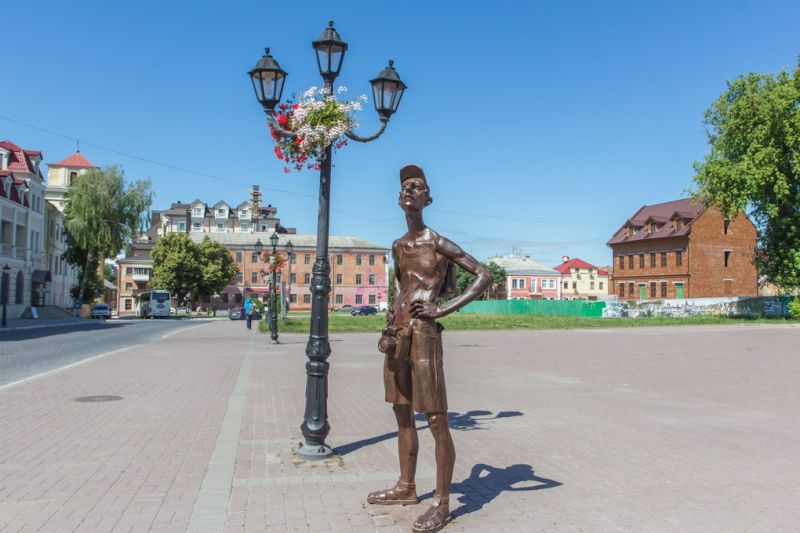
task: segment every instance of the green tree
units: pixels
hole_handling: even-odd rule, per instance
[[[105,263],[103,269],[104,275],[104,279],[109,282],[116,285],[117,283],[117,269],[113,266]]]
[[[705,113],[706,132],[711,149],[703,161],[695,164],[695,191],[693,195],[697,200],[718,207],[724,216],[732,217],[743,210],[750,215],[759,230],[758,249],[755,259],[759,272],[785,288],[800,287],[800,67],[792,73],[764,74],[751,73],[728,83],[727,89]]]
[[[394,283],[395,279],[395,271],[393,266],[391,266],[388,271],[387,292],[388,304],[392,305],[394,301],[395,291]]]
[[[498,290],[505,286],[506,274],[505,269],[492,262],[487,263],[482,263],[489,271],[491,278],[491,283],[485,294],[484,298],[496,298]],[[456,292],[459,294],[463,293],[471,283],[475,280],[475,276],[458,266],[456,278]]]
[[[158,240],[151,251],[151,257],[153,261],[153,270],[150,285],[153,289],[160,289],[167,290],[176,295],[178,303],[182,303],[187,294],[192,294],[197,298],[204,271],[200,248],[189,238],[188,234],[181,232],[173,232],[165,235]]]
[[[201,298],[205,299],[216,293],[222,292],[234,279],[238,269],[231,255],[223,245],[206,236],[198,247],[201,266],[199,279],[195,294]]]
[[[64,255],[69,260],[81,260],[72,264],[81,267],[81,275],[77,293],[86,296],[92,271],[96,272],[98,263],[103,257],[115,257],[135,233],[142,213],[146,211],[153,198],[149,180],[137,180],[127,186],[123,172],[118,166],[111,166],[104,169],[91,169],[82,175],[65,194],[65,227],[68,234],[67,245],[72,247],[73,251]]]

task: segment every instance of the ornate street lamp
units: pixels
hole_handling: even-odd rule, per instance
[[[290,239],[285,246],[286,251],[288,260],[288,282],[287,284],[288,288],[287,292],[287,296],[282,303],[284,307],[282,307],[282,314],[285,319],[290,307],[291,293],[291,267],[294,248],[293,244]]]
[[[332,455],[332,449],[324,442],[330,430],[327,413],[327,378],[329,366],[327,360],[331,352],[328,336],[328,302],[331,289],[330,268],[328,257],[330,192],[331,183],[332,148],[329,144],[325,149],[320,164],[320,185],[316,253],[316,258],[312,271],[311,287],[312,303],[310,334],[306,349],[308,360],[306,367],[307,380],[305,413],[301,429],[305,441],[298,451],[298,458],[309,460],[320,460]],[[263,108],[270,126],[281,135],[296,139],[296,133],[282,129],[272,113],[280,101],[287,72],[283,71],[267,49],[266,53],[249,73],[259,102]],[[364,143],[377,139],[384,132],[390,118],[396,111],[406,87],[390,62],[388,67],[382,71],[371,82],[381,126],[372,136],[362,137],[351,131],[345,134],[351,140]],[[319,71],[325,83],[325,87],[332,95],[333,83],[339,74],[348,45],[341,38],[331,21],[317,40],[311,43],[316,55]]]
[[[0,327],[7,327],[7,306],[9,295],[9,286],[10,280],[9,280],[11,268],[6,264],[2,269],[2,275],[0,278],[0,298],[2,298],[2,319],[0,322]]]
[[[279,239],[277,232],[273,232],[270,238],[272,249],[272,263],[270,267],[271,273],[271,287],[270,322],[271,340],[273,344],[278,344],[278,335],[276,294],[277,290],[276,271],[274,263],[276,259],[277,250],[277,246]]]

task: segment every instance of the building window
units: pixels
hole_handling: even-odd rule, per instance
[[[362,281],[362,275],[360,274],[356,274],[355,279],[356,285],[361,285]]]
[[[306,304],[310,304],[311,300],[311,295],[309,294],[304,294],[303,297],[303,303]]]
[[[224,222],[218,222],[217,225],[217,230],[225,230],[226,228],[226,223]]]
[[[650,296],[651,298],[655,298],[657,294],[656,292],[657,290],[657,286],[656,282],[650,282]]]
[[[619,286],[619,295],[620,297],[624,297],[625,295],[625,285],[624,283],[620,283]]]
[[[729,229],[730,219],[724,219],[723,224],[723,230],[725,235],[728,235],[729,233]]]
[[[252,264],[256,264],[259,262],[259,258],[257,253],[253,252],[251,254],[251,262]]]
[[[343,284],[343,276],[341,273],[337,273],[339,274],[336,274],[336,284],[339,285]]]
[[[133,284],[130,282],[126,282],[125,285],[125,290],[127,291],[131,291],[133,287]]]
[[[355,298],[355,303],[358,305],[362,304],[362,295],[356,295]]]
[[[247,232],[245,231],[249,231],[249,223],[245,222],[240,222],[240,231]]]
[[[618,267],[620,270],[624,270],[625,269],[625,265],[624,256],[620,255],[619,257],[618,255]]]
[[[564,281],[563,283],[563,287],[564,289],[568,289],[569,282],[568,281]]]
[[[639,268],[642,269],[645,267],[645,255],[643,254],[639,254]]]
[[[304,254],[304,264],[308,265],[309,263],[310,265],[310,258],[311,258],[310,254]]]
[[[374,265],[375,263],[375,255],[369,255],[369,265]]]
[[[362,263],[362,256],[360,255],[356,255],[356,265],[361,265]]]
[[[650,253],[650,267],[652,268],[656,267],[656,253]]]
[[[667,265],[667,252],[662,252],[660,253],[661,259],[661,267],[666,267]]]
[[[192,231],[201,231],[201,223],[199,222],[193,222],[192,227]]]
[[[731,252],[730,250],[725,250],[724,253],[724,267],[729,267],[730,262]]]
[[[297,303],[297,295],[295,294],[290,294],[290,303]]]
[[[549,281],[549,288],[551,289],[555,289],[555,281],[556,280],[552,279],[550,280]]]
[[[257,283],[258,281],[258,273],[256,272],[252,272],[251,275],[251,283]]]
[[[525,289],[525,280],[524,278],[519,280],[519,288],[521,289]]]
[[[635,293],[635,287],[634,283],[628,283],[628,293],[630,298],[634,297]]]
[[[78,172],[76,171],[71,171],[69,172],[68,181],[68,187],[70,187],[73,185],[74,181],[78,176]]]
[[[335,302],[337,305],[341,305],[343,302],[343,295],[341,294],[336,294],[335,297]]]
[[[577,289],[577,283],[578,282],[574,281],[572,283],[572,289]]]
[[[186,230],[186,221],[178,221],[177,225],[178,231],[185,232]]]
[[[342,265],[343,263],[343,255],[336,255],[336,264],[338,265]]]
[[[297,256],[297,254],[293,254],[291,255],[290,264],[296,264]]]
[[[243,275],[241,272],[237,272],[236,277],[236,283],[242,283],[243,281]]]
[[[590,282],[590,290],[594,290],[595,288],[595,282]]]
[[[296,279],[297,275],[296,273],[293,273],[289,275],[290,283],[296,283]]]
[[[602,282],[599,282],[599,290],[603,290],[604,286],[604,282],[600,281]]]
[[[666,282],[661,282],[661,297],[663,298],[667,298],[668,294],[668,283]]]
[[[243,254],[244,253],[236,251],[238,252],[235,252],[235,260],[237,263],[241,263],[243,259]]]
[[[376,299],[375,295],[372,294],[368,296],[368,303],[371,305],[375,305],[376,301]]]
[[[309,284],[310,282],[310,273],[305,273],[304,276],[304,284]]]
[[[682,266],[682,251],[677,251],[675,252],[676,266]]]
[[[516,289],[517,287],[517,279],[513,277],[511,281],[512,289]]]
[[[628,258],[628,268],[632,270],[634,267],[634,259],[633,255],[629,255]]]
[[[131,309],[132,311],[132,300],[127,298],[125,299],[124,300],[124,310],[130,311]]]
[[[126,267],[125,272],[126,275],[128,276],[132,275],[133,270],[132,267]]]

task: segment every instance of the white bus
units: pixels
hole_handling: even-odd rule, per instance
[[[170,317],[171,311],[171,296],[169,291],[159,290],[147,292],[139,294],[136,299],[136,316],[139,318],[166,318]]]

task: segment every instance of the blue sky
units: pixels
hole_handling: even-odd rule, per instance
[[[374,3],[370,2],[162,1],[26,1],[4,17],[0,119],[0,138],[44,152],[45,162],[57,162],[73,152],[79,137],[83,154],[98,165],[121,164],[130,179],[150,177],[156,194],[153,209],[167,208],[171,202],[198,199],[236,204],[248,198],[250,185],[260,184],[266,202],[277,206],[283,224],[308,234],[316,233],[318,175],[314,172],[283,174],[281,162],[274,158],[263,115],[246,74],[268,45],[288,75],[284,96],[320,83],[311,44],[331,18],[350,48],[337,84],[348,86],[350,96],[369,93],[369,82],[391,59],[409,88],[384,137],[370,144],[352,144],[334,155],[331,234],[355,235],[386,246],[406,230],[397,202],[399,168],[413,161],[424,166],[435,202],[426,212],[426,222],[480,259],[516,249],[551,267],[565,254],[603,266],[611,262],[606,240],[639,206],[680,198],[691,185],[692,163],[708,152],[702,124],[704,110],[725,88],[725,82],[745,72],[774,72],[798,65],[800,2],[738,1],[693,2],[461,1]],[[371,133],[378,123],[371,101],[361,114],[361,134]],[[146,160],[196,171],[185,172]]]

